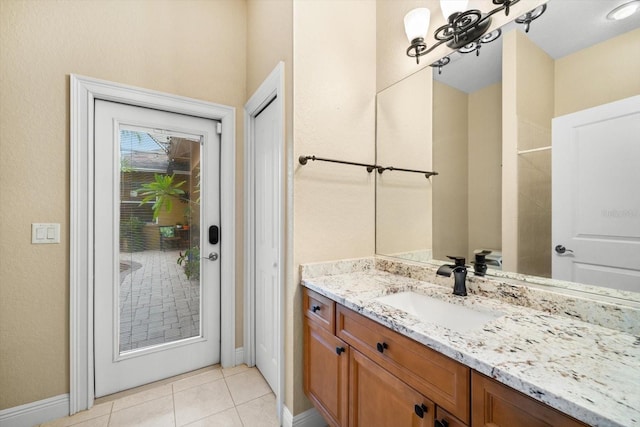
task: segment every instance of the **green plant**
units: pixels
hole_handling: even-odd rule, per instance
[[[127,218],[122,218],[120,222],[120,235],[121,243],[120,241],[121,249],[125,252],[136,252],[144,250],[143,228],[145,223],[137,217],[132,216]]]
[[[154,200],[153,208],[153,220],[155,221],[158,217],[163,206],[166,212],[172,211],[173,199],[182,200],[186,192],[180,188],[187,181],[183,181],[176,183],[174,182],[175,174],[171,175],[154,174],[154,181],[149,183],[142,184],[141,188],[137,190],[143,198],[140,203],[140,206],[150,201]]]
[[[183,266],[187,278],[195,280],[199,279],[200,271],[200,249],[197,245],[185,250],[184,255],[181,251],[177,260],[177,264]]]

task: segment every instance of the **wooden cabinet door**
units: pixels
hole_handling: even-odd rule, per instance
[[[336,427],[340,426],[347,427],[348,423],[348,388],[349,346],[341,340],[326,331],[324,327],[306,318],[304,322],[304,389],[305,393],[330,425]]]
[[[362,354],[351,348],[350,367],[350,400],[350,427],[399,427],[431,427],[434,423],[434,411],[435,405],[429,400]]]
[[[586,427],[586,425],[550,407],[483,375],[473,372],[472,377],[472,426],[477,427],[510,427],[514,426],[523,427]]]
[[[376,363],[420,393],[427,397],[465,423],[470,422],[470,368],[437,352],[343,306],[338,305],[336,311],[336,335]]]

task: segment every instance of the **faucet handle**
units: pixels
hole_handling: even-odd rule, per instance
[[[466,259],[463,257],[455,256],[451,256],[447,255],[447,257],[455,262],[455,266],[458,267],[465,267],[465,263]]]

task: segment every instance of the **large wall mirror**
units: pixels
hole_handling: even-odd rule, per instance
[[[446,261],[448,255],[465,256],[469,265],[478,251],[488,251],[489,274],[527,278],[531,282],[556,283],[548,278],[619,289],[630,298],[640,302],[640,114],[636,106],[640,99],[640,13],[622,21],[607,20],[606,15],[623,0],[550,0],[543,15],[533,23],[528,34],[513,22],[502,27],[502,37],[481,47],[479,54],[452,52],[447,65],[437,68],[428,66],[377,93],[377,164],[439,172],[435,177],[390,171],[376,176],[376,253],[421,262]],[[636,100],[622,107],[637,111],[623,114],[604,127],[594,118],[580,133],[586,138],[605,135],[608,146],[590,150],[558,149],[554,142],[567,117],[580,117],[581,112],[598,110],[619,100]],[[626,265],[614,267],[591,261],[579,264],[577,252],[595,251],[574,238],[577,230],[587,230],[581,239],[620,240]],[[560,274],[557,261],[571,260],[570,272]],[[580,188],[557,189],[566,182],[578,183]],[[561,155],[570,167],[556,170]],[[595,249],[600,260],[611,250],[607,249]],[[572,216],[577,223],[569,224],[561,218]]]

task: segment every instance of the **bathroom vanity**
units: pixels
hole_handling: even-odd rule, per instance
[[[571,318],[531,308],[534,299],[547,298],[551,307],[555,296],[485,279],[469,279],[469,297],[451,296],[452,281],[436,277],[432,268],[376,258],[302,266],[304,329],[304,389],[308,397],[331,426],[586,426],[631,426],[640,424],[640,392],[637,385],[640,378],[640,343],[634,334],[606,328]],[[464,323],[465,313],[453,315],[454,319],[425,317],[437,312],[437,307],[420,312],[425,297],[444,307],[455,306],[463,310],[491,315]],[[598,310],[622,311],[626,322],[638,315],[638,309],[600,306]],[[410,292],[404,302],[386,299],[385,295],[399,295]],[[519,304],[512,304],[514,299],[522,299]],[[418,303],[411,308],[411,298]]]

